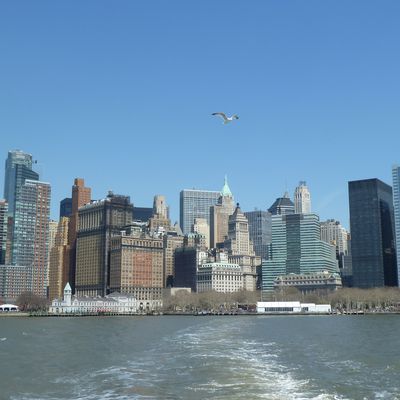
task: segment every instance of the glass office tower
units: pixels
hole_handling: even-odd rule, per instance
[[[393,201],[394,211],[395,233],[396,253],[397,267],[397,275],[398,281],[397,285],[400,286],[400,166],[395,164],[392,168],[393,188]]]
[[[389,286],[397,286],[397,269],[394,238],[394,218],[392,194],[392,187],[377,179],[367,179],[348,182],[349,194],[352,264],[353,272],[353,282],[355,287],[365,288]]]
[[[191,233],[191,229],[195,218],[205,218],[210,226],[210,207],[216,205],[221,193],[220,191],[191,190],[185,189],[180,192],[180,226],[184,234]]]
[[[32,155],[23,152],[19,150],[8,151],[8,158],[6,159],[5,170],[4,197],[8,204],[8,215],[13,217],[15,210],[15,205],[18,192],[21,187],[27,179],[32,180],[39,180],[39,174],[32,170]]]

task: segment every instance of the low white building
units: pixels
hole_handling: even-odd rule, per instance
[[[72,296],[72,291],[68,282],[64,289],[64,300],[57,299],[53,300],[48,312],[54,314],[102,313],[125,314],[131,314],[140,312],[141,310],[145,311],[146,305],[144,306],[131,296],[118,293],[113,293],[104,297],[82,297]]]
[[[17,312],[19,311],[19,307],[17,305],[9,304],[4,304],[0,305],[0,312]]]
[[[213,291],[227,293],[243,290],[244,286],[244,276],[242,267],[237,264],[229,263],[227,259],[223,253],[221,252],[219,262],[204,263],[198,267],[197,276],[197,292],[202,292]]]
[[[275,302],[257,302],[257,313],[264,314],[295,314],[299,313],[312,314],[326,314],[331,313],[331,308],[330,304],[322,304],[318,305],[313,303],[301,303],[298,301],[279,301]]]

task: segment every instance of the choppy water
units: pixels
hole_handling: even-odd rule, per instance
[[[191,399],[269,399],[273,400],[302,399],[328,400],[332,399],[400,399],[400,315],[377,316],[289,316],[267,317],[263,316],[177,317],[31,318],[0,318],[0,399]]]

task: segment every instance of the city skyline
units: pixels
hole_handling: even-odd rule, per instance
[[[291,199],[297,182],[305,180],[312,195],[312,209],[324,220],[333,218],[349,229],[347,181],[375,178],[391,184],[391,165],[398,163],[400,84],[397,72],[400,68],[400,27],[397,22],[400,6],[395,0],[378,6],[371,1],[342,4],[312,1],[303,4],[292,2],[289,8],[282,3],[256,2],[250,7],[240,4],[230,7],[230,2],[187,4],[183,2],[177,8],[165,4],[121,2],[118,8],[99,1],[94,8],[90,2],[77,5],[23,2],[23,8],[11,3],[3,5],[0,17],[0,36],[8,39],[2,42],[0,121],[3,155],[9,150],[20,149],[32,154],[37,163],[33,165],[43,181],[52,183],[52,218],[57,219],[59,201],[69,196],[70,181],[80,175],[93,189],[93,198],[103,198],[108,190],[129,195],[136,207],[151,207],[154,194],[163,194],[170,206],[172,223],[179,220],[179,192],[184,189],[219,190],[224,176],[228,175],[231,188],[243,210],[266,209],[288,189]],[[239,115],[240,119],[226,126],[210,114],[219,111]],[[230,8],[229,18],[220,17]]]

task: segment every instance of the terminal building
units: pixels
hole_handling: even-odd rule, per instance
[[[86,296],[80,297],[72,295],[71,287],[68,282],[64,289],[64,300],[58,299],[53,300],[49,310],[49,314],[86,314],[101,313],[124,314],[132,314],[151,309],[145,304],[140,304],[133,296],[127,295],[123,295],[119,293],[113,293],[104,297],[92,297]]]

